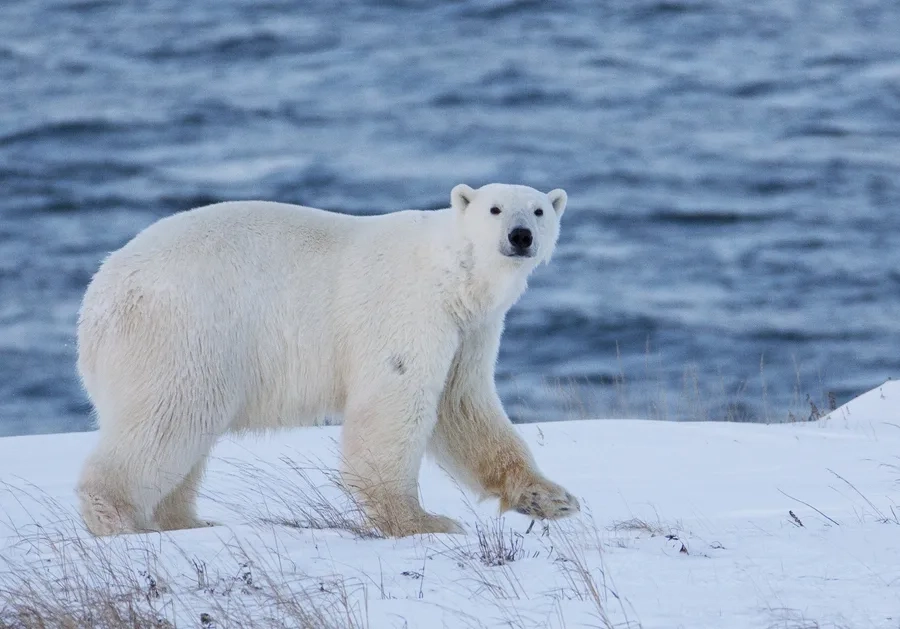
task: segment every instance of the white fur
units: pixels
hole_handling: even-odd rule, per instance
[[[461,184],[453,189],[450,208],[436,211],[403,211],[380,216],[354,217],[305,207],[265,202],[225,202],[173,215],[150,226],[106,259],[86,290],[78,323],[79,373],[98,414],[101,442],[86,463],[78,489],[86,526],[96,534],[201,526],[193,506],[209,451],[223,433],[310,425],[323,416],[343,414],[344,473],[378,526],[393,535],[460,530],[452,520],[423,512],[417,497],[417,476],[427,447],[442,464],[483,495],[500,497],[502,506],[543,517],[561,517],[578,509],[577,500],[541,476],[504,412],[494,386],[494,369],[505,312],[522,294],[530,271],[553,252],[567,195],[560,189],[546,195],[528,187],[492,184],[476,190]],[[506,257],[508,230],[523,225],[534,231],[534,257]]]

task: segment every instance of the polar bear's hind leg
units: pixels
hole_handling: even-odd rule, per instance
[[[85,464],[77,489],[83,517],[90,531],[97,536],[150,530],[192,527],[200,524],[194,513],[194,504],[208,454],[234,414],[228,399],[211,394],[202,406],[192,402],[198,391],[215,392],[208,373],[200,377],[186,378],[173,375],[168,381],[156,382],[150,394],[129,379],[109,380],[110,387],[93,396],[100,421],[100,442]]]
[[[155,510],[153,519],[157,527],[161,530],[175,530],[206,527],[215,524],[198,518],[196,512],[196,501],[208,458],[205,454],[200,461],[196,463],[189,473],[173,491],[163,498]]]

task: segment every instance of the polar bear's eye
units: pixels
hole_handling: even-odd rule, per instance
[[[499,215],[501,213],[501,209],[497,206],[493,206],[490,210],[491,214],[495,215]]]
[[[535,210],[534,213],[536,216],[542,216],[543,214],[543,209],[541,208],[539,208]]]

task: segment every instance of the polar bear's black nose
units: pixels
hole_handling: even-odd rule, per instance
[[[521,227],[516,227],[509,233],[508,238],[511,245],[519,252],[523,252],[529,248],[533,241],[532,233],[529,229]]]

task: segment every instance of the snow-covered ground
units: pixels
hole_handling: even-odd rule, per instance
[[[338,427],[306,428],[261,438],[223,441],[215,452],[201,502],[202,514],[221,524],[207,529],[93,540],[84,532],[74,514],[73,482],[96,435],[88,433],[0,439],[0,626],[14,612],[24,619],[23,601],[55,594],[47,609],[86,606],[99,618],[98,590],[115,591],[114,605],[133,605],[179,627],[277,626],[344,627],[545,627],[618,626],[674,628],[791,627],[899,627],[900,616],[900,382],[890,381],[816,422],[789,424],[684,423],[625,420],[554,422],[519,426],[546,473],[578,495],[585,510],[579,516],[546,528],[514,513],[497,522],[494,503],[475,504],[430,462],[423,467],[421,490],[426,508],[460,519],[470,534],[381,540],[334,529],[297,528],[272,521],[296,516],[314,497],[304,478],[324,485],[323,494],[342,500],[320,471],[295,472],[284,456],[303,466],[336,467]],[[492,556],[502,531],[505,559]],[[326,520],[336,517],[315,504]]]

